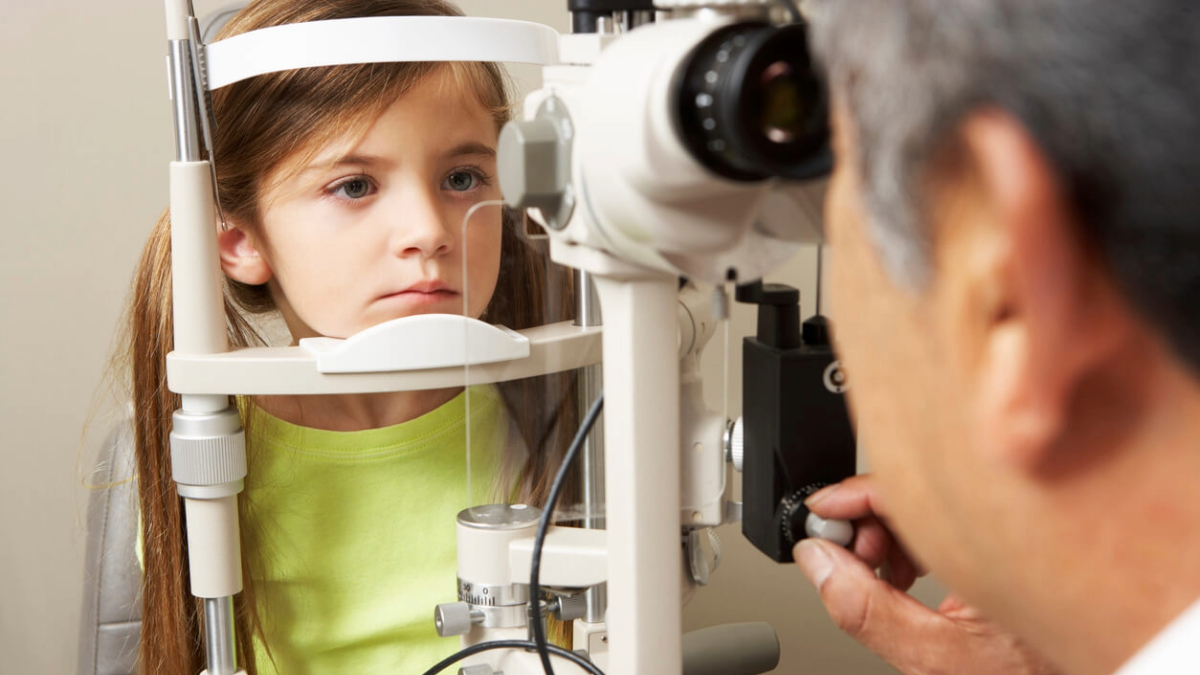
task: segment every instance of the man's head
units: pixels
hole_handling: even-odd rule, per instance
[[[1079,607],[1104,590],[1091,570],[1074,567],[1090,556],[1100,569],[1132,568],[1171,554],[1166,540],[1148,552],[1130,533],[1137,519],[1178,515],[1177,502],[1196,499],[1172,492],[1184,467],[1200,468],[1200,426],[1193,427],[1200,388],[1200,145],[1200,14],[1185,0],[1100,3],[1079,0],[814,0],[808,5],[817,53],[827,69],[835,104],[837,170],[830,188],[826,215],[832,258],[831,295],[840,348],[851,377],[860,435],[901,534],[917,556],[956,589],[1020,631],[1058,637],[1049,603]],[[1153,623],[1159,616],[1128,617]]]

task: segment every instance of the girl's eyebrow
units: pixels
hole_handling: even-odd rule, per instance
[[[319,159],[311,164],[303,170],[304,174],[333,170],[344,166],[389,167],[395,164],[393,160],[382,156],[363,154],[349,154],[333,160]],[[481,156],[493,159],[497,154],[494,148],[484,143],[476,142],[464,142],[443,153],[446,158],[454,158],[468,156]]]
[[[496,150],[492,147],[483,143],[475,142],[466,142],[456,146],[447,152],[445,156],[448,157],[473,156],[474,155],[492,158],[496,157]]]
[[[322,172],[349,165],[371,167],[381,166],[385,167],[393,165],[392,160],[382,156],[358,154],[352,154],[339,157],[333,160],[319,159],[304,169],[302,173]]]

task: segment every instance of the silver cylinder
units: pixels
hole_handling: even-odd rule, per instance
[[[234,620],[234,601],[232,595],[221,598],[205,598],[204,603],[204,612],[207,664],[208,675],[233,675],[237,672],[236,651],[236,636]]]
[[[582,525],[589,529],[604,529],[605,473],[603,447],[603,424],[598,422],[593,428],[582,449],[580,461],[582,474],[584,516]],[[593,281],[587,272],[574,270],[576,309],[575,326],[591,327],[603,325],[597,292]],[[586,414],[586,410],[603,389],[602,366],[591,366],[581,370],[578,389],[580,420]],[[602,584],[586,590],[587,608],[585,619],[592,624],[603,621],[607,606],[606,586]]]
[[[618,32],[622,33],[626,33],[640,26],[653,22],[655,15],[653,11],[649,10],[636,10],[634,11],[619,11],[614,13],[614,21],[617,27]]]
[[[581,270],[575,269],[573,270],[576,313],[575,311],[574,325],[582,327],[592,327],[602,325],[602,320],[599,301],[595,286],[590,274]],[[583,406],[586,410],[588,403]]]
[[[652,10],[636,10],[631,12],[630,22],[631,24],[630,29],[655,22],[655,12]]]
[[[176,156],[177,161],[199,161],[201,157],[200,130],[191,62],[190,46],[187,40],[170,40],[169,45],[170,89],[173,106],[175,126]]]

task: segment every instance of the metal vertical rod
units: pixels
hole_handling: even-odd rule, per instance
[[[615,32],[620,33],[625,33],[633,29],[633,24],[632,13],[628,11],[618,11],[613,13],[613,20],[615,27]]]
[[[197,161],[201,159],[198,112],[195,103],[190,44],[187,40],[170,40],[169,45],[170,87],[175,123],[176,161],[187,162]]]
[[[595,425],[585,441],[580,459],[582,474],[581,481],[584,506],[583,527],[590,529],[604,529],[605,475],[603,445],[603,422]],[[594,282],[589,273],[576,269],[574,273],[574,284],[576,315],[574,322],[576,326],[591,327],[603,325],[600,306]],[[591,366],[581,370],[578,391],[578,406],[580,418],[603,389],[603,375],[602,366]],[[590,623],[602,623],[607,607],[606,585],[599,585],[588,589],[585,595],[587,608],[585,620]]]
[[[167,23],[169,87],[175,125],[176,161],[170,164],[171,252],[174,346],[176,353],[191,354],[223,353],[228,350],[215,228],[214,178],[210,163],[203,160],[200,110],[194,58],[195,48],[189,38],[189,22],[196,20],[191,0],[167,0],[165,6]],[[208,675],[234,675],[237,671],[234,595],[242,590],[236,495],[242,488],[242,475],[229,482],[206,482],[206,471],[178,471],[188,462],[173,466],[173,474],[184,502],[188,534],[189,581],[193,595],[203,597],[205,645]],[[172,436],[172,452],[194,450],[196,446],[177,437],[180,415],[217,413],[228,408],[228,396],[184,395]],[[220,441],[242,433],[234,413],[235,429],[225,428],[225,421],[201,426],[197,434],[203,442]]]
[[[614,13],[614,19],[618,27],[618,32],[623,33],[627,33],[640,26],[654,22],[654,12],[643,10],[629,10]]]
[[[209,675],[233,675],[237,672],[236,655],[236,638],[234,624],[234,602],[232,596],[204,599],[204,612],[207,662],[207,671]]]
[[[576,316],[574,320],[574,325],[582,327],[590,327],[603,325],[600,305],[594,281],[589,273],[585,271],[573,269],[576,309]],[[583,405],[586,411],[587,404]]]

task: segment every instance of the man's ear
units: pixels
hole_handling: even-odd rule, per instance
[[[1019,122],[1003,112],[989,111],[971,115],[960,128],[960,164],[969,167],[972,203],[966,210],[970,222],[946,223],[945,228],[963,227],[951,259],[938,255],[950,275],[964,287],[948,309],[958,324],[951,334],[963,337],[956,360],[971,372],[976,442],[992,458],[1027,471],[1044,465],[1068,429],[1071,404],[1083,379],[1103,366],[1129,334],[1131,324],[1118,295],[1085,244],[1070,200],[1050,161]]]
[[[222,269],[229,278],[250,285],[258,285],[268,282],[272,277],[273,273],[268,262],[261,254],[259,242],[244,229],[231,222],[227,228],[218,232],[218,250]]]

